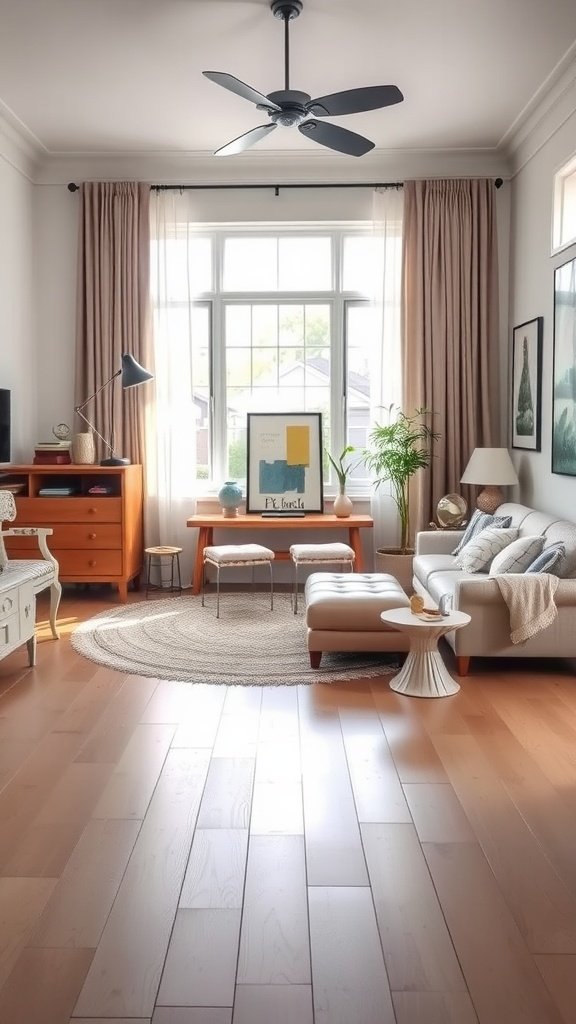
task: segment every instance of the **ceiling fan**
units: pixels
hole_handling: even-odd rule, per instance
[[[374,143],[362,136],[336,125],[318,120],[322,118],[374,110],[401,102],[404,98],[402,93],[395,85],[375,86],[347,90],[313,99],[307,93],[289,89],[289,23],[300,15],[303,5],[302,0],[271,0],[272,14],[284,22],[284,49],[285,83],[284,89],[264,95],[233,76],[223,72],[204,71],[204,76],[219,85],[255,104],[257,109],[266,111],[271,122],[254,128],[218,149],[214,155],[225,156],[242,153],[272,132],[278,125],[289,126],[297,125],[300,132],[321,145],[345,154],[360,157],[375,147]]]

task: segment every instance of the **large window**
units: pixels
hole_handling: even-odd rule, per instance
[[[567,164],[555,175],[554,186],[553,251],[562,249],[576,241],[576,156]]]
[[[188,437],[195,437],[195,477],[210,489],[226,478],[245,480],[247,412],[300,411],[323,413],[323,446],[336,454],[347,444],[363,447],[380,394],[382,358],[374,356],[382,341],[376,322],[374,297],[383,278],[383,244],[371,231],[333,226],[315,230],[257,230],[221,228],[198,230],[184,224],[181,236],[164,243],[163,278],[154,290],[156,345],[174,357],[164,400]],[[327,457],[324,468],[326,482],[334,483]],[[358,488],[362,488],[364,474],[360,466],[355,473]],[[157,242],[152,245],[152,266],[158,263]],[[193,396],[187,407],[182,396],[186,391]],[[184,370],[189,365],[190,381]]]

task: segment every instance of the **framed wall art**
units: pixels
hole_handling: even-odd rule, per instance
[[[322,426],[320,413],[247,413],[247,513],[270,512],[279,513],[302,512],[323,512],[322,453]]]
[[[576,259],[572,259],[555,269],[554,300],[554,349],[553,394],[552,458],[552,473],[576,476]]]
[[[541,405],[543,317],[537,317],[514,328],[512,347],[512,385],[511,408],[512,421],[511,426],[512,448],[541,451]]]

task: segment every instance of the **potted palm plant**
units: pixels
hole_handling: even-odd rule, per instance
[[[397,507],[400,523],[400,548],[378,548],[376,554],[376,562],[379,570],[394,575],[407,591],[412,589],[412,558],[414,551],[411,545],[409,499],[411,479],[418,471],[430,465],[433,443],[439,436],[429,424],[428,420],[431,415],[428,409],[420,408],[407,415],[398,406],[392,405],[386,408],[388,422],[384,424],[377,423],[370,431],[367,446],[363,453],[364,463],[374,476],[375,487],[390,481],[391,495]]]

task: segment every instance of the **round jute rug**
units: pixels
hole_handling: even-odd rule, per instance
[[[251,594],[235,592],[221,595],[219,620],[215,616],[215,596],[210,594],[203,609],[198,595],[135,603],[102,612],[79,626],[71,636],[72,647],[79,653],[96,662],[127,673],[188,682],[236,685],[294,685],[372,677],[391,673],[397,669],[397,662],[387,654],[325,653],[319,670],[311,670],[306,642],[306,628],[303,614],[294,615],[287,594],[275,595],[274,610],[270,611],[267,595],[258,592]]]

